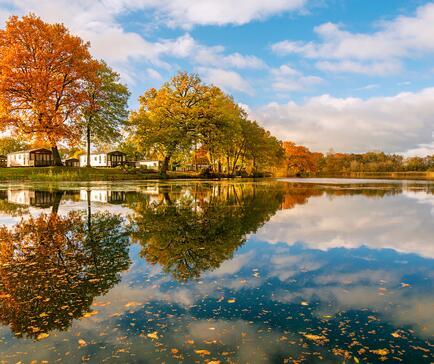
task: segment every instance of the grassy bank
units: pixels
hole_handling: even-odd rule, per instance
[[[0,168],[0,182],[13,181],[65,181],[110,181],[159,179],[163,177],[159,173],[153,172],[146,172],[138,170],[129,171],[118,168],[86,168],[64,167],[30,167],[26,168]],[[199,178],[197,173],[184,173],[170,172],[167,178]]]

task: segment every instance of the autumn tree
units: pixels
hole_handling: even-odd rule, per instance
[[[95,77],[86,82],[86,89],[87,97],[82,107],[87,148],[87,166],[90,167],[90,163],[91,143],[113,143],[121,137],[121,127],[126,122],[128,115],[127,105],[130,94],[127,87],[121,83],[119,74],[114,71],[104,62],[100,62],[100,66]]]
[[[47,24],[33,14],[20,18],[14,16],[9,18],[4,29],[0,29],[0,129],[9,128],[18,133],[33,139],[43,140],[51,146],[55,163],[60,166],[61,162],[57,146],[60,141],[66,140],[70,142],[78,142],[80,135],[80,107],[87,98],[85,82],[93,79],[99,66],[92,58],[89,52],[89,44],[78,37],[71,35],[66,27],[61,24]]]
[[[139,109],[132,113],[129,123],[135,136],[135,142],[142,151],[151,152],[156,152],[162,156],[163,160],[161,172],[165,175],[173,157],[178,153],[189,151],[197,137],[199,119],[204,117],[207,106],[211,96],[211,88],[203,83],[197,75],[191,75],[185,72],[180,72],[158,90],[154,88],[148,90],[139,98],[140,104]]]
[[[288,141],[283,142],[283,146],[285,153],[285,168],[288,175],[303,175],[311,173],[317,171],[317,160],[318,156],[313,153],[307,148],[303,146],[296,145],[295,143]]]
[[[23,150],[28,148],[28,143],[20,139],[8,136],[7,136],[0,138],[0,155],[6,155],[12,152]]]

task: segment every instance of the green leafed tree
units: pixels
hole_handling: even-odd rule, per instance
[[[180,72],[158,90],[154,88],[148,90],[139,98],[140,104],[139,109],[131,114],[130,123],[135,142],[141,151],[158,154],[163,160],[161,172],[166,174],[173,156],[188,151],[197,139],[198,125],[201,119],[205,118],[207,108],[212,95],[212,87],[203,84],[200,78],[196,75],[191,75],[185,72]]]
[[[6,155],[9,153],[26,149],[30,146],[25,142],[19,139],[13,137],[7,136],[0,138],[0,155]]]
[[[106,144],[116,142],[121,136],[121,129],[128,117],[128,100],[130,93],[127,87],[121,83],[119,74],[114,71],[105,63],[101,62],[96,78],[87,83],[86,91],[88,96],[82,108],[83,112],[83,127],[85,131],[87,148],[87,166],[90,167],[90,160],[91,144]]]

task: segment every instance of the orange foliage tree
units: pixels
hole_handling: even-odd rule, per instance
[[[44,22],[33,14],[20,18],[12,16],[6,23],[5,29],[0,29],[0,130],[9,128],[32,139],[48,143],[52,147],[54,160],[57,165],[61,164],[60,157],[57,147],[59,142],[65,140],[71,142],[78,141],[81,134],[79,130],[79,121],[80,117],[79,107],[86,99],[85,81],[94,78],[99,67],[97,62],[93,60],[89,52],[89,44],[78,37],[71,35],[66,27],[61,24],[49,24]]]
[[[286,140],[283,144],[283,148],[285,152],[285,165],[288,175],[302,175],[316,172],[317,168],[318,157],[317,153],[313,153],[307,148],[303,146],[299,146],[294,143]]]

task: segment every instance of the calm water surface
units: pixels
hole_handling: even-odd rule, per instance
[[[336,363],[434,363],[434,184],[421,182],[353,181],[337,180],[284,180],[253,182],[167,182],[63,184],[48,187],[41,184],[0,184],[0,363],[36,362],[97,363]]]

